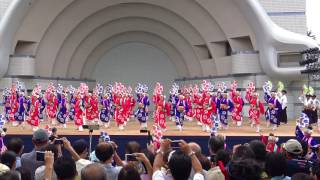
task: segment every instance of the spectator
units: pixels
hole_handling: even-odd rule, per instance
[[[54,163],[54,170],[57,176],[57,179],[60,180],[73,180],[75,179],[77,175],[77,171],[75,162],[72,158],[68,157],[59,157]]]
[[[130,165],[127,165],[123,167],[119,173],[118,178],[118,180],[141,180],[140,174],[139,173],[134,166]]]
[[[294,174],[299,172],[309,174],[309,170],[311,167],[311,163],[305,159],[301,157],[303,150],[301,145],[298,140],[293,139],[289,139],[283,146],[283,154],[285,155],[287,164],[287,175],[291,177]]]
[[[43,180],[45,175],[45,165],[41,165],[43,166],[38,167],[35,172],[36,173],[32,174],[35,178],[35,180]],[[48,144],[42,151],[42,152],[46,151],[48,152],[52,152],[54,156],[52,157],[54,157],[54,161],[58,159],[58,151],[57,147],[53,144]],[[52,179],[52,180],[56,180],[57,178],[57,176],[55,172],[53,170]]]
[[[290,177],[286,176],[285,177],[287,167],[286,160],[284,156],[282,154],[278,153],[268,153],[266,159],[265,169],[268,175],[271,179],[269,180],[290,180]]]
[[[20,180],[20,176],[18,172],[16,171],[8,171],[0,175],[0,179],[3,180]]]
[[[291,179],[292,180],[314,180],[310,175],[303,173],[297,173],[293,175]]]
[[[0,164],[0,175],[8,171],[10,171],[10,168],[7,166],[1,163]]]
[[[54,140],[54,139],[58,138],[57,129],[58,128],[54,127],[51,129],[51,133],[52,132],[50,137],[49,138],[49,139],[52,143]]]
[[[21,155],[23,151],[24,147],[22,140],[19,138],[15,138],[15,137],[10,139],[6,146],[8,151],[12,151],[15,152],[16,156],[16,168],[22,167],[21,166]]]
[[[257,180],[261,179],[261,174],[262,170],[255,160],[251,158],[241,158],[234,161],[233,160],[230,164],[228,171],[231,179],[238,179],[253,180]]]
[[[320,180],[320,161],[319,160],[315,161],[312,165],[311,171],[311,175],[314,179],[315,180]]]
[[[83,168],[89,164],[93,163],[92,162],[88,160],[87,161],[88,155],[88,145],[86,141],[82,139],[75,141],[72,146],[75,152],[79,155],[80,159],[76,161],[76,165],[78,174],[80,174],[82,169]]]
[[[192,142],[188,143],[188,144],[193,152],[195,152],[197,156],[202,154],[202,151],[200,145],[195,142]]]
[[[107,174],[108,179],[117,179],[119,173],[122,167],[120,166],[115,167],[111,164],[114,157],[116,159],[114,160],[119,162],[119,158],[115,150],[116,148],[110,143],[103,142],[101,143],[100,143],[96,146],[95,151],[96,156],[104,166],[105,169]]]
[[[225,169],[223,168],[229,163],[231,157],[229,152],[223,149],[220,149],[217,153],[216,155],[210,157],[210,159],[212,163],[213,168],[212,168],[207,172],[206,177],[207,180],[224,180],[226,175],[224,173],[226,172],[221,172]],[[222,166],[224,167],[220,167],[221,166]]]
[[[20,168],[17,168],[16,171],[20,173],[21,180],[30,180],[31,178],[31,173],[28,171],[24,169],[23,170],[20,166]]]
[[[97,163],[93,163],[93,164],[88,165],[81,170],[81,180],[108,180],[110,179],[107,179],[107,175],[104,167],[103,166],[103,165]]]
[[[141,148],[139,143],[135,141],[130,141],[126,144],[125,149],[125,153],[128,154],[139,153],[141,152]]]
[[[161,142],[160,149],[157,154],[155,160],[153,167],[153,175],[152,179],[155,180],[171,179],[180,180],[186,180],[189,178],[191,171],[192,166],[194,168],[195,174],[193,178],[194,179],[200,180],[204,179],[203,175],[200,173],[202,173],[202,169],[201,165],[194,152],[193,153],[190,147],[186,142],[182,140],[179,144],[180,145],[180,149],[170,152],[169,157],[168,166],[171,173],[170,175],[166,174],[160,170],[165,164],[163,161],[163,157],[166,151],[167,152],[168,152],[170,148],[171,140],[167,139],[166,139]]]
[[[15,170],[16,168],[16,154],[12,151],[7,151],[2,154],[1,155],[1,163],[9,167],[11,171],[12,170]]]
[[[258,163],[261,168],[262,169],[264,170],[265,168],[265,163],[266,155],[267,153],[265,144],[261,143],[263,142],[258,140],[254,140],[249,143],[249,147],[251,148],[254,153],[256,162]],[[261,175],[261,178],[264,179],[268,177],[267,173],[264,171],[263,171]]]
[[[212,138],[211,136],[208,142],[208,146],[210,154],[211,155],[215,155],[218,150],[223,149],[224,149],[225,144],[224,139],[224,137],[222,136],[213,136]]]
[[[34,144],[34,148],[31,152],[22,154],[21,159],[21,167],[26,170],[30,172],[32,176],[31,175],[31,180],[35,180],[34,179],[35,170],[39,167],[45,163],[42,161],[37,161],[36,158],[36,151],[42,150],[40,149],[44,147],[48,144],[48,134],[46,130],[42,129],[38,129],[33,133],[32,142]]]
[[[247,145],[236,145],[233,147],[233,151],[232,160],[234,161],[242,159],[255,159],[255,155],[251,148]]]

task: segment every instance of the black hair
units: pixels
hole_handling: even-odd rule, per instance
[[[184,154],[181,150],[176,150],[172,155],[168,163],[169,168],[172,175],[175,180],[186,180],[189,178],[192,167],[192,164],[191,159],[188,155]]]
[[[12,151],[7,151],[2,154],[1,155],[1,163],[7,166],[11,169],[16,168],[14,167],[16,160],[16,153]]]
[[[84,140],[84,139],[80,139],[75,141],[74,142],[72,145],[73,149],[77,152],[76,153],[80,155],[81,154],[85,152],[85,150],[88,150],[88,145],[87,141]]]
[[[270,177],[281,176],[286,174],[287,165],[285,157],[280,153],[268,153],[266,157],[265,169],[267,173]]]
[[[128,154],[136,153],[140,153],[141,152],[141,148],[140,144],[136,141],[130,141],[126,144],[125,148],[125,152]]]
[[[266,155],[267,153],[265,144],[258,140],[254,140],[249,143],[250,148],[251,148],[255,155],[255,159],[258,161],[265,161]]]
[[[291,178],[291,180],[313,180],[313,179],[310,175],[303,173],[298,173],[294,174]]]
[[[228,164],[231,159],[231,155],[229,151],[222,149],[218,151],[215,157],[215,162],[221,161],[224,165],[225,166]]]
[[[15,152],[18,156],[19,153],[21,153],[21,151],[23,148],[23,141],[19,138],[13,137],[15,138],[11,138],[7,144],[6,143],[7,150]]]
[[[210,169],[211,169],[211,164],[209,158],[202,154],[198,154],[200,155],[197,155],[197,157],[203,169],[207,171]]]
[[[235,160],[246,159],[250,158],[255,159],[255,155],[251,148],[249,146],[245,145],[240,145],[242,146],[237,147],[232,157],[233,162]]]
[[[262,169],[254,159],[249,158],[247,159],[242,159],[234,161],[232,161],[229,167],[229,172],[232,180],[233,179],[238,179],[253,180],[257,180],[261,179],[261,177]]]
[[[108,160],[113,156],[114,152],[114,150],[111,144],[109,143],[101,142],[103,143],[99,143],[96,147],[95,150],[95,154],[98,159],[102,162],[104,162]]]
[[[285,90],[280,91],[285,94],[287,94],[287,91]]]
[[[54,155],[54,160],[58,159],[58,157],[59,153],[57,147],[53,144],[48,144],[46,147],[45,146],[43,150],[46,151],[51,151]]]
[[[318,161],[314,161],[312,165],[311,171],[312,175],[314,175],[318,178],[316,179],[320,179],[320,160],[316,160]]]
[[[208,142],[208,146],[211,151],[211,153],[215,154],[218,150],[223,149],[224,149],[224,142],[225,144],[223,137],[219,136],[214,136],[210,137],[210,138]]]
[[[123,167],[120,171],[118,175],[118,180],[141,180],[140,174],[139,173],[134,166],[130,165],[127,165]]]
[[[54,163],[54,170],[56,174],[58,179],[63,180],[72,179],[76,177],[77,175],[77,171],[75,162],[72,158],[68,157],[59,157]]]

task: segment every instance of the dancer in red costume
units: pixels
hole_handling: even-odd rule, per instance
[[[93,109],[94,103],[94,99],[93,101],[92,95],[93,94],[89,93],[84,97],[85,114],[85,115],[87,122],[88,123],[92,124],[95,117],[95,114]]]
[[[189,108],[188,112],[186,113],[185,118],[189,120],[190,121],[192,121],[195,116],[195,111],[193,107],[193,101],[191,93],[192,95],[192,86],[189,86],[191,87],[185,89],[185,94],[184,92],[185,96],[186,102]]]
[[[113,99],[115,107],[114,118],[116,122],[116,123],[120,130],[122,130],[124,129],[124,125],[125,119],[124,119],[123,102],[123,95],[124,85],[123,85],[120,83],[115,83],[115,84],[113,88],[113,94],[114,92]]]
[[[37,86],[33,89],[32,93],[31,106],[30,111],[30,115],[27,120],[27,123],[32,126],[34,132],[35,131],[38,129],[39,123],[40,119],[39,121],[40,102],[38,101],[39,95],[41,92],[41,87],[39,85],[35,85]]]
[[[11,112],[10,117],[13,117],[9,119],[11,120],[9,121],[12,121],[12,125],[15,126],[19,125],[19,122],[16,121],[14,117],[15,115],[18,111],[19,104],[18,100],[18,96],[16,84],[14,84],[16,83],[12,84],[11,93],[11,98],[10,96],[11,102]]]
[[[77,92],[75,98],[75,103],[74,107],[75,113],[75,117],[74,121],[76,126],[79,131],[83,131],[83,117],[84,109],[81,96],[80,92]]]
[[[153,101],[155,105],[154,122],[155,126],[161,127],[160,128],[161,130],[166,131],[166,117],[169,116],[170,116],[170,104],[165,101],[165,96],[162,95],[163,91],[163,86],[159,83],[157,83],[156,88],[155,86]]]
[[[56,119],[58,103],[58,100],[56,94],[56,90],[53,84],[54,83],[50,83],[45,93],[45,96],[44,96],[47,102],[46,107],[47,116],[50,123],[51,121],[53,125],[56,124],[57,124]]]
[[[92,112],[92,116],[93,120],[97,123],[99,123],[99,98],[97,92],[94,92],[91,99]]]
[[[203,101],[202,96],[199,92],[198,84],[197,86],[196,84],[193,90],[193,101],[194,105],[195,117],[198,122],[197,124],[200,126],[204,125],[203,124],[202,120],[203,108]]]
[[[201,116],[202,128],[203,131],[209,132],[211,131],[212,123],[212,114],[215,113],[216,115],[216,109],[217,109],[215,101],[212,101],[210,93],[211,92],[214,90],[214,87],[211,82],[204,80],[202,84],[201,83],[201,88],[203,92],[202,95],[202,102],[201,100],[202,106],[202,112]]]
[[[242,112],[242,111],[244,103],[243,99],[242,99],[240,91],[237,87],[238,86],[237,81],[234,81],[231,86],[231,90],[230,95],[232,101],[234,105],[234,108],[232,112],[232,119],[235,125],[236,123],[239,128],[242,124],[243,119]]]
[[[262,103],[258,98],[258,94],[255,90],[254,84],[252,82],[249,84],[249,88],[246,89],[246,94],[245,98],[248,102],[250,104],[249,113],[249,117],[251,121],[251,127],[256,126],[256,132],[260,132],[260,114],[263,115],[264,113],[264,107]]]

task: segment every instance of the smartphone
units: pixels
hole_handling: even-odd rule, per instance
[[[133,154],[125,154],[125,161],[128,161],[126,162],[131,161],[139,161],[135,158],[137,157]]]
[[[36,160],[39,161],[44,161],[44,157],[45,153],[44,151],[36,151]]]
[[[182,141],[179,140],[173,140],[171,143],[171,148],[174,149],[179,149],[180,147],[179,143]]]
[[[56,139],[54,140],[54,144],[57,144],[55,145],[59,144],[63,144],[63,143],[62,139]]]

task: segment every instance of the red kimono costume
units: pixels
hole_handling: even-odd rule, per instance
[[[247,92],[245,97],[247,101],[248,101],[250,105],[249,112],[249,118],[256,124],[260,124],[260,114],[264,114],[264,107],[261,101],[256,97],[252,96],[250,92]]]
[[[166,116],[170,116],[170,104],[165,102],[164,98],[158,100],[155,105],[156,107],[156,109],[154,117],[154,123],[163,129],[166,129]]]
[[[122,105],[122,98],[117,96],[117,95],[112,96],[114,97],[114,104],[116,107],[115,106],[114,118],[118,126],[123,125],[125,120],[124,119]]]
[[[75,112],[75,119],[74,121],[76,126],[82,126],[83,124],[83,114],[82,99],[78,97],[76,97],[75,100],[75,104],[74,108]]]
[[[195,95],[194,98],[195,112],[195,116],[198,122],[202,123],[203,106],[203,101],[201,97],[197,95]]]
[[[126,122],[129,117],[130,113],[130,111],[131,101],[129,97],[124,97],[123,100],[122,107],[123,111],[124,121]]]
[[[134,110],[136,103],[136,101],[134,97],[130,95],[129,100],[130,98],[130,108],[129,112],[130,110],[129,115],[132,116],[134,115]]]
[[[33,96],[31,102],[30,115],[27,120],[27,123],[33,126],[39,126],[39,117],[40,103],[37,98]]]
[[[85,112],[86,120],[91,121],[95,118],[95,115],[93,109],[94,103],[93,98],[89,96],[85,96],[84,100],[85,108]]]
[[[56,117],[57,112],[58,100],[53,94],[49,94],[51,95],[48,95],[47,100],[48,100],[48,104],[46,106],[48,117],[52,119]]]
[[[231,98],[234,105],[234,108],[232,112],[232,120],[235,121],[242,121],[243,119],[242,115],[241,112],[242,114],[243,104],[244,104],[243,100],[240,96],[236,96],[235,93],[235,91],[232,91],[231,94]]]
[[[99,104],[98,104],[99,102],[98,97],[97,95],[93,95],[91,98],[92,114],[92,118],[95,119],[99,119],[99,106],[98,108]]]
[[[13,117],[9,119],[12,121],[15,121],[14,117],[15,113],[17,113],[19,105],[17,96],[17,92],[15,90],[12,94],[10,100],[11,98],[11,112],[10,117]]]
[[[196,115],[195,114],[194,110],[192,106],[192,100],[190,96],[187,96],[186,98],[186,102],[189,108],[189,109],[186,115],[187,117],[192,118]]]
[[[210,128],[212,124],[212,121],[211,116],[214,110],[215,110],[215,114],[216,112],[216,105],[214,101],[211,101],[211,100],[210,96],[207,96],[204,92],[203,95],[203,102],[202,100],[203,104],[202,118],[202,122],[204,125],[208,125]]]

